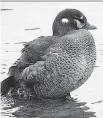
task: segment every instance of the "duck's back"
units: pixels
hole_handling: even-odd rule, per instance
[[[77,88],[85,82],[91,74],[93,70],[95,64],[96,56],[95,45],[94,40],[92,36],[87,30],[82,29],[80,30],[74,31],[69,33],[66,35],[61,37],[59,41],[55,44],[51,46],[50,47],[47,51],[45,56],[42,58],[44,58],[44,62],[37,62],[34,66],[35,70],[37,70],[36,80],[37,80],[41,83],[38,85],[34,85],[34,89],[36,93],[38,96],[49,97],[53,97],[62,96],[72,91]]]

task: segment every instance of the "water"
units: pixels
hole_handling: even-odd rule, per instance
[[[57,13],[66,8],[76,8],[80,10],[85,13],[85,14],[88,18],[88,21],[94,25],[96,25],[98,29],[92,32],[94,38],[96,43],[97,53],[97,59],[96,66],[91,76],[84,85],[83,85],[79,88],[71,93],[73,100],[68,100],[64,101],[58,100],[49,100],[51,99],[39,101],[35,100],[27,100],[15,99],[8,97],[1,97],[1,118],[7,118],[11,117],[16,118],[91,118],[95,117],[99,118],[103,118],[103,71],[103,31],[102,33],[103,25],[103,19],[102,15],[103,7],[103,3],[25,3],[20,2],[16,3],[12,3],[8,2],[10,3],[2,3],[2,8],[8,10],[4,10],[0,11],[2,17],[2,21],[0,25],[1,27],[2,32],[1,51],[2,55],[0,56],[1,68],[1,72],[0,81],[6,78],[7,77],[7,73],[9,68],[21,54],[20,50],[23,48],[23,44],[40,36],[44,35],[50,35],[52,34],[51,27],[53,21]],[[36,30],[32,30],[36,28],[38,29]],[[24,30],[26,29],[32,29],[30,30]],[[96,9],[97,7],[98,5],[98,9]]]
[[[85,102],[81,102],[73,100],[68,100],[64,101],[60,100],[44,100],[40,101],[32,100],[28,101],[27,99],[27,101],[21,100],[10,98],[6,99],[8,98],[2,98],[2,108],[3,110],[2,115],[4,118],[8,117],[21,118],[86,118],[95,117],[95,112],[90,111],[86,111],[91,108],[87,107]],[[5,115],[7,117],[4,117]],[[4,113],[4,116],[3,115]]]

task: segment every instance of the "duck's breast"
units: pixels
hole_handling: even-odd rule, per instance
[[[36,92],[44,96],[51,97],[62,96],[77,88],[85,82],[91,74],[93,70],[95,64],[96,56],[95,45],[94,40],[92,36],[88,31],[84,30],[81,30],[77,31],[72,34],[65,35],[65,36],[60,38],[62,39],[56,44],[50,47],[49,51],[47,53],[47,59],[45,56],[44,70],[42,74],[40,74],[40,78],[42,78],[43,82],[41,85],[41,86],[34,88],[37,90]]]

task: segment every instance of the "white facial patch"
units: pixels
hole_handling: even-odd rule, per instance
[[[62,18],[61,22],[64,23],[68,23],[70,21],[66,18]]]
[[[74,19],[77,24],[78,29],[79,28],[82,28],[81,23],[79,20]]]
[[[83,20],[83,16],[81,16],[80,19]]]
[[[82,23],[78,20],[74,19],[77,24],[77,28],[81,29],[84,25],[84,23]]]

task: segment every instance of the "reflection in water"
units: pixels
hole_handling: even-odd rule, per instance
[[[90,108],[87,107],[85,102],[80,102],[73,100],[68,101],[70,100],[63,101],[59,100],[49,100],[51,99],[39,101],[35,100],[23,100],[10,98],[2,97],[1,101],[2,109],[1,115],[4,117],[4,116],[18,118],[86,118],[95,117],[95,112],[86,111]]]

